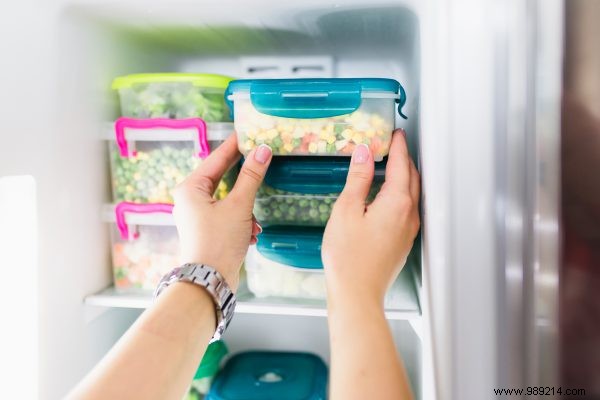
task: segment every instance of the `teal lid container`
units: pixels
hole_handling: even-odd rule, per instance
[[[345,157],[305,157],[301,159],[288,157],[277,157],[272,160],[264,180],[265,184],[273,188],[284,191],[305,194],[322,194],[341,193],[345,185],[351,161]],[[386,160],[375,164],[375,171],[374,182],[382,182],[385,176]]]
[[[217,376],[205,400],[325,400],[327,387],[327,367],[318,356],[307,353],[275,352],[253,351],[238,354],[229,359],[224,368]]]
[[[279,79],[235,80],[230,82],[225,93],[225,98],[232,113],[234,108],[230,95],[239,92],[249,92],[252,104],[261,113],[278,117],[308,119],[330,117],[352,113],[360,107],[364,94],[369,92],[398,94],[394,101],[398,104],[398,112],[402,118],[407,119],[406,115],[402,112],[402,108],[406,102],[406,92],[399,82],[393,79],[381,78],[302,78],[300,79]]]
[[[259,253],[266,258],[279,263],[298,268],[315,269],[322,269],[321,250],[324,229],[313,227],[300,227],[272,226],[270,227],[265,227],[256,246]]]

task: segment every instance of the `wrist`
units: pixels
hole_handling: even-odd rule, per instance
[[[340,288],[334,288],[328,285],[327,290],[327,299],[328,309],[335,312],[342,311],[363,310],[361,311],[376,313],[374,312],[384,311],[383,296],[378,295],[375,291],[368,290],[363,287],[352,288],[348,287]]]

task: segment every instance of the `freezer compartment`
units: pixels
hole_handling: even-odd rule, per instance
[[[139,204],[124,202],[117,204],[114,208],[114,222],[111,226],[111,239],[112,259],[115,289],[120,292],[146,292],[151,293],[156,287],[160,279],[173,268],[179,265],[179,242],[176,229],[172,222],[171,214],[173,206],[169,204]]]
[[[240,151],[245,155],[255,147],[266,144],[273,148],[273,155],[293,155],[350,156],[357,144],[365,144],[369,146],[376,160],[380,160],[388,153],[395,122],[396,102],[401,116],[405,117],[401,110],[406,100],[404,90],[397,81],[389,79],[339,79],[300,79],[244,80],[234,81],[229,85],[226,95],[233,113]]]
[[[196,118],[181,120],[157,119],[142,120],[127,118],[119,118],[115,124],[115,134],[108,135],[111,165],[113,196],[115,202],[127,201],[141,203],[173,203],[171,190],[196,168],[209,153],[220,145],[231,133],[233,128],[231,123],[204,123],[203,119]],[[215,198],[220,199],[225,197],[231,188],[237,176],[237,168],[233,168],[226,173],[216,189]]]
[[[240,399],[251,400],[274,399],[297,399],[318,400],[326,398],[327,384],[327,367],[321,358],[314,354],[293,352],[251,351],[237,354],[227,361],[222,371],[217,377],[205,400],[219,400]]]
[[[226,86],[233,78],[212,74],[156,73],[152,74],[136,74],[119,77],[114,80],[112,87],[119,93],[122,116],[138,118],[167,118],[178,119],[194,117],[198,117],[210,122],[230,121],[223,95]]]
[[[263,226],[278,225],[311,226],[324,227],[329,219],[334,204],[344,187],[349,169],[349,159],[339,157],[316,157],[300,159],[296,158],[282,157],[273,160],[265,177],[265,181],[258,191],[254,207],[254,213],[257,219]],[[376,165],[375,175],[371,190],[367,200],[369,203],[379,191],[384,180],[386,163],[382,162]]]

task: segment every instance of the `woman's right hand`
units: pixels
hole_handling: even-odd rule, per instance
[[[398,130],[394,132],[387,164],[384,184],[373,202],[369,205],[365,205],[374,175],[374,159],[367,145],[358,145],[353,154],[345,188],[335,204],[324,234],[322,255],[325,271],[329,301],[347,300],[372,301],[382,305],[385,293],[396,278],[404,265],[420,226],[418,207],[420,187],[419,175],[414,164],[409,155],[404,131]]]

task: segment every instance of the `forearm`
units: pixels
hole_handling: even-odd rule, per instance
[[[383,307],[375,301],[371,302],[361,301],[360,296],[356,296],[352,299],[329,299],[329,323],[331,352],[330,399],[335,400],[367,399],[365,398],[404,400],[413,398],[403,366],[397,352],[389,326],[385,318]]]
[[[71,394],[71,398],[92,399],[150,399],[181,398],[189,385],[216,327],[215,306],[209,294],[198,286],[187,283],[176,283],[164,291],[153,306],[144,313],[101,362]]]

